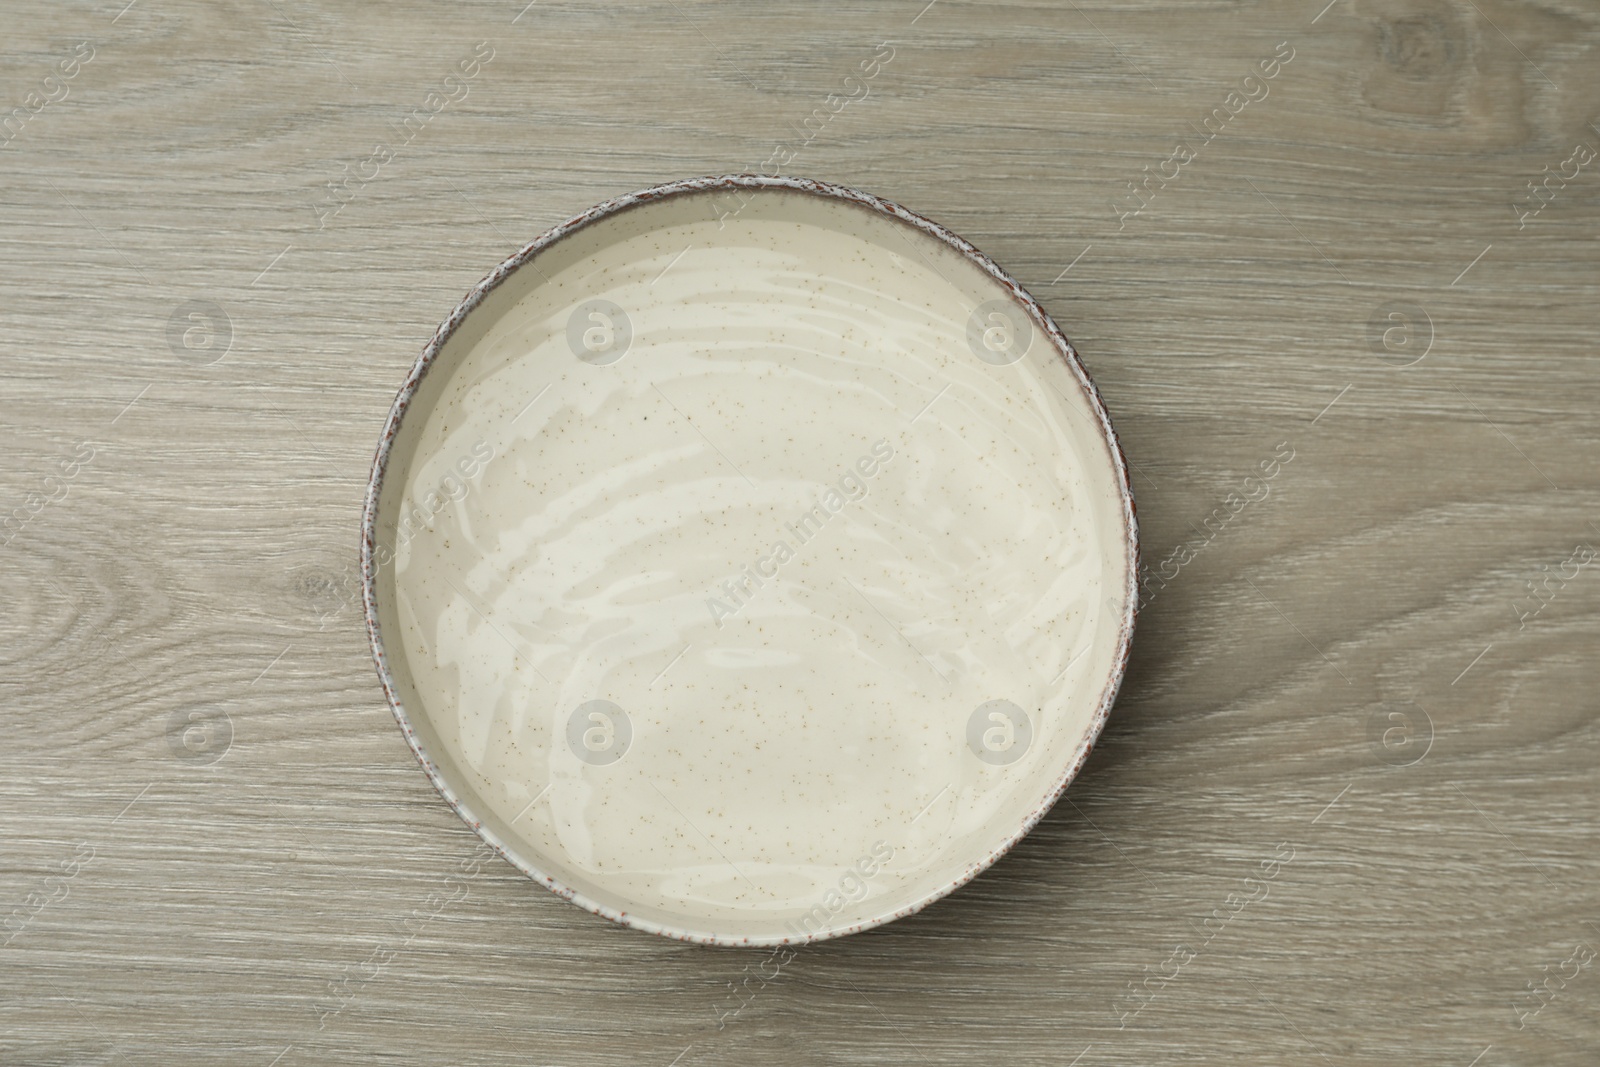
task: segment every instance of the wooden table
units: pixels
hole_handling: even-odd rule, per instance
[[[1600,565],[1600,386],[1595,359],[1600,253],[1600,9],[1577,0],[1272,0],[1262,4],[573,2],[337,5],[310,0],[19,2],[5,13],[3,181],[0,697],[0,1064],[564,1065],[1344,1063],[1593,1065],[1600,1042],[1600,703]],[[764,953],[689,947],[615,927],[564,904],[496,859],[457,888],[477,842],[426,782],[382,702],[356,601],[356,525],[375,440],[405,368],[463,292],[518,245],[594,202],[669,178],[761,167],[781,143],[796,154],[786,170],[876,191],[953,227],[1025,281],[1082,349],[1134,463],[1150,589],[1120,705],[1084,774],[1037,831],[979,881],[913,918],[805,950],[769,983],[754,978]],[[1245,501],[1244,478],[1277,456],[1270,492]],[[844,79],[889,52],[864,89]]]

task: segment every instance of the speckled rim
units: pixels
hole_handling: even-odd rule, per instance
[[[743,174],[694,178],[670,182],[605,201],[542,234],[498,266],[466,296],[437,330],[402,384],[383,429],[366,492],[361,525],[361,565],[364,615],[378,676],[397,722],[435,789],[451,808],[509,863],[571,903],[622,925],[685,942],[736,947],[797,945],[839,937],[876,927],[919,911],[966,884],[1004,855],[1038,823],[1079,773],[1108,718],[1125,673],[1137,611],[1138,535],[1135,502],[1126,459],[1100,394],[1083,367],[1076,350],[1039,303],[1016,280],[972,244],[941,225],[889,201],[844,186],[798,177]],[[852,926],[806,935],[742,937],[668,926],[622,912],[587,898],[538,869],[490,831],[444,779],[416,736],[397,692],[378,622],[375,555],[378,506],[391,447],[407,409],[439,352],[470,313],[512,274],[557,241],[597,221],[654,201],[697,192],[734,188],[793,190],[861,205],[908,224],[950,246],[1003,286],[1040,326],[1070,368],[1097,417],[1117,472],[1127,538],[1127,571],[1117,652],[1091,726],[1064,773],[1013,833],[954,880],[899,911]]]

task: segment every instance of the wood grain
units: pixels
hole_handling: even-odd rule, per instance
[[[1599,162],[1583,167],[1526,221],[1514,206],[1584,144],[1600,149],[1600,9],[1577,0],[1356,0],[1191,4],[901,2],[767,5],[747,0],[356,5],[23,0],[6,8],[0,110],[26,107],[0,151],[1,514],[27,513],[1,549],[0,1064],[630,1064],[1148,1063],[1593,1064],[1600,1030],[1600,943],[1596,570],[1551,585],[1536,616],[1526,586],[1600,538]],[[666,179],[759,166],[882,40],[896,50],[868,94],[825,124],[787,169],[888,195],[969,237],[1032,288],[1083,351],[1135,466],[1146,562],[1171,572],[1142,615],[1124,695],[1084,775],[1032,836],[977,882],[916,917],[804,951],[719,1030],[719,1012],[760,954],[680,946],[591,919],[495,861],[441,907],[444,883],[477,843],[431,791],[384,707],[353,598],[358,509],[377,433],[406,367],[462,293],[523,241],[599,200]],[[482,41],[495,50],[462,99],[434,115],[371,180],[330,193]],[[228,323],[199,351],[168,343],[178,309],[215,305]],[[1232,513],[1226,497],[1284,441],[1293,452],[1265,498]],[[1183,142],[1194,156],[1125,218],[1130,190]],[[1282,43],[1294,54],[1236,115],[1227,99]],[[1411,316],[1407,350],[1372,342],[1398,304]],[[94,52],[63,84],[57,65],[84,41]],[[193,726],[201,758],[179,758],[172,735]]]

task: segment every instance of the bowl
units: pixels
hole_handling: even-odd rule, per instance
[[[1106,720],[1124,672],[1136,609],[1137,531],[1128,472],[1104,405],[1067,338],[1019,283],[964,239],[893,202],[837,185],[801,178],[738,175],[678,181],[607,201],[542,235],[492,271],[445,320],[401,386],[378,447],[363,514],[364,609],[379,678],[401,729],[439,795],[510,863],[580,908],[642,931],[714,945],[792,945],[853,933],[917,911],[974,878],[1030,830],[1077,774]]]

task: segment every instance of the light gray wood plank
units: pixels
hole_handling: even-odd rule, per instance
[[[0,920],[0,1062],[23,1064],[734,1064],[1291,1062],[1590,1065],[1600,1038],[1600,977],[1590,964],[1534,1013],[1525,989],[1600,937],[1597,688],[1600,578],[1587,571],[1524,625],[1515,612],[1526,582],[1600,536],[1600,382],[1595,360],[1600,173],[1591,164],[1523,225],[1512,205],[1582,142],[1600,149],[1600,11],[1576,0],[1356,0],[1206,4],[876,3],[763,5],[744,0],[353,5],[22,2],[9,5],[0,59],[1,112],[20,105],[82,40],[95,55],[0,151],[0,514],[19,506],[82,444],[94,458],[0,550]],[[1147,563],[1190,556],[1142,614],[1130,673],[1105,737],[1068,797],[1012,855],[947,901],[878,931],[807,949],[721,1030],[717,1012],[758,954],[693,948],[609,926],[492,862],[437,916],[414,918],[477,842],[429,788],[382,704],[354,597],[359,502],[381,423],[406,367],[462,293],[519,244],[601,199],[670,178],[758,166],[880,40],[896,56],[789,168],[884,194],[954,227],[1027,283],[1073,337],[1107,399],[1136,473]],[[320,229],[314,206],[480,40],[496,49],[480,78]],[[224,309],[231,340],[215,363],[168,345],[168,316],[195,299]],[[1394,303],[1426,311],[1427,357],[1399,368],[1369,344],[1369,321]],[[1270,492],[1207,538],[1198,526],[1281,441],[1295,450]],[[1392,709],[1431,723],[1431,747],[1412,765],[1388,763],[1370,724]],[[1295,56],[1213,139],[1195,129],[1283,41]],[[1199,150],[1137,215],[1120,221],[1114,202],[1183,139]],[[227,752],[210,765],[175,758],[168,732],[190,712],[211,717]],[[1214,914],[1279,847],[1294,850],[1267,893],[1219,928]],[[1195,954],[1137,1015],[1127,986],[1172,966],[1177,945]]]

